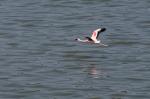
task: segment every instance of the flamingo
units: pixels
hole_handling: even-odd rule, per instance
[[[83,40],[79,38],[74,39],[80,42],[85,42],[94,43],[98,43],[104,46],[108,46],[106,45],[101,43],[100,39],[99,41],[98,38],[99,34],[105,31],[107,29],[105,28],[99,28],[97,29],[92,32],[92,36],[90,37],[85,37],[85,39]]]

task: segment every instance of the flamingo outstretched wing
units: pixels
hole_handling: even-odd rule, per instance
[[[92,32],[92,34],[91,39],[95,41],[96,41],[100,33],[106,30],[106,28],[100,28],[95,30]]]

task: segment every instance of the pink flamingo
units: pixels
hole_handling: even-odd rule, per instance
[[[106,45],[101,43],[101,41],[97,39],[100,33],[104,32],[106,29],[107,28],[99,28],[97,29],[92,32],[92,36],[90,37],[85,37],[85,39],[83,40],[79,38],[74,39],[80,42],[85,42],[94,43],[98,43],[104,46],[108,46]]]

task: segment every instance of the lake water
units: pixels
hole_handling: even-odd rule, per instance
[[[150,99],[150,0],[1,0],[0,3],[0,99]],[[100,27],[108,28],[100,37],[103,43],[109,45],[108,47],[103,47],[96,44],[86,44],[75,41],[74,39],[78,37],[82,38],[85,36],[90,36],[92,31]]]

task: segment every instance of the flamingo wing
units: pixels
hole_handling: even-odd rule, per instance
[[[97,36],[98,37],[100,32],[98,32],[102,29],[97,29],[93,31],[92,34],[91,39],[96,40],[97,40]]]
[[[91,39],[96,40],[97,40],[98,37],[100,33],[106,30],[106,28],[101,28],[94,30],[92,34]]]

